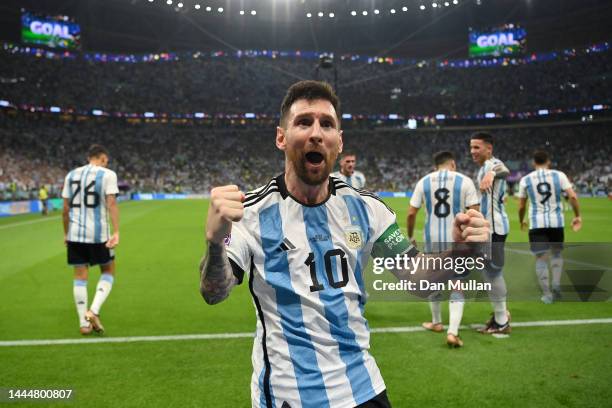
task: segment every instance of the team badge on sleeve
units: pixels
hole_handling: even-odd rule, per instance
[[[354,249],[358,249],[362,248],[364,243],[363,240],[363,233],[358,226],[350,226],[344,228],[345,239],[347,244],[349,248]]]

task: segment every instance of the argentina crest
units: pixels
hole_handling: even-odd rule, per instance
[[[362,248],[364,243],[363,238],[363,232],[359,226],[352,225],[344,228],[345,241],[348,247],[352,249],[358,249]]]

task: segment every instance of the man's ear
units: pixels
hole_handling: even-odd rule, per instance
[[[286,149],[286,140],[285,131],[282,127],[278,126],[277,125],[276,132],[276,145],[279,150],[285,151]]]
[[[339,150],[338,152],[339,154],[342,153],[343,149],[343,132],[341,129],[339,132]]]

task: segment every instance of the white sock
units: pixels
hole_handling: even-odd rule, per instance
[[[536,274],[542,291],[545,296],[551,296],[549,281],[549,274],[548,263],[546,259],[536,258]]]
[[[560,289],[561,279],[563,268],[563,259],[560,253],[552,256],[551,260],[552,280],[552,287],[555,289]]]
[[[73,294],[79,320],[80,327],[84,327],[89,325],[85,318],[85,314],[87,310],[88,300],[87,284],[87,280],[75,279],[73,285]]]
[[[441,313],[441,302],[439,301],[430,301],[430,303],[429,303],[432,315],[432,323],[436,324],[442,322]]]
[[[96,289],[96,293],[90,309],[94,314],[99,315],[101,307],[107,298],[111,291],[114,279],[113,275],[106,273],[102,273],[97,285]]]
[[[463,293],[459,292],[452,292],[450,296],[449,303],[449,324],[448,328],[447,333],[457,336],[459,328],[462,318],[464,307],[464,298]]]
[[[486,278],[491,284],[491,290],[489,293],[489,297],[493,308],[495,320],[498,324],[503,325],[507,323],[507,313],[506,298],[507,290],[505,281],[501,272],[495,278]]]

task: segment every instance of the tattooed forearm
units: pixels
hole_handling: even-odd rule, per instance
[[[220,302],[228,296],[232,288],[236,283],[236,279],[233,273],[225,248],[223,244],[209,243],[207,253],[200,263],[200,291],[206,303],[213,305]]]

